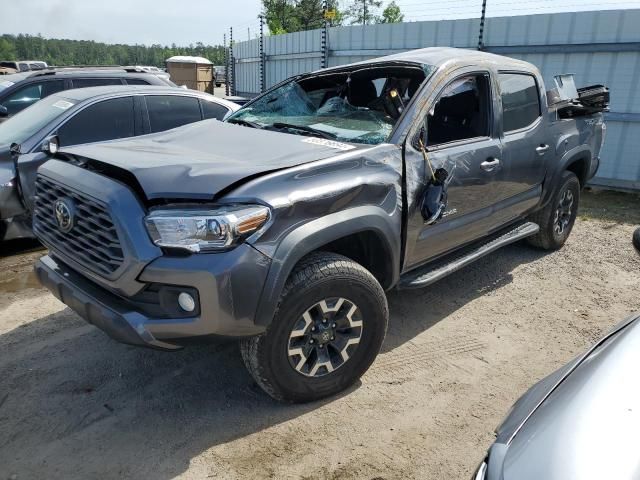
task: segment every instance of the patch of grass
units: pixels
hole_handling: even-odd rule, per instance
[[[640,225],[640,194],[597,189],[587,189],[582,192],[581,197],[578,217],[584,220],[592,219],[624,224]]]

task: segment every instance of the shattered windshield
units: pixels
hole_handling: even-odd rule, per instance
[[[341,141],[374,145],[386,141],[398,119],[426,77],[427,69],[416,66],[368,66],[352,71],[322,74],[290,81],[268,93],[253,103],[241,109],[227,119],[228,122],[251,127],[326,138]]]

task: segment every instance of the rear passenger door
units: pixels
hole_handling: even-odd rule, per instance
[[[147,95],[145,99],[148,118],[149,133],[155,133],[164,131],[184,125],[202,120],[202,115],[198,98],[196,97],[172,95]]]
[[[550,147],[545,140],[545,120],[542,114],[542,93],[535,76],[524,72],[499,72],[497,77],[501,103],[501,120],[503,136],[503,154],[501,176],[501,193],[503,197],[510,199],[510,212],[504,212],[514,217],[522,214],[537,204],[542,190],[542,183],[545,172],[545,157],[550,154]]]

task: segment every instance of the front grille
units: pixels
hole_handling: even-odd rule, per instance
[[[36,184],[35,206],[33,219],[34,223],[34,230],[44,243],[90,270],[98,274],[108,276],[117,270],[123,263],[124,257],[116,229],[105,205],[90,197],[79,193],[40,175],[39,174]],[[54,209],[54,203],[61,198],[72,199],[75,209],[75,222],[70,231],[66,233],[59,228]]]

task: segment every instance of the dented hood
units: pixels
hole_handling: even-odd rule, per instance
[[[220,122],[215,120],[209,120],[188,125],[161,133],[121,140],[63,148],[61,152],[116,166],[133,174],[149,199],[167,198],[209,199],[225,188],[245,178],[334,156],[360,147],[316,138],[263,130]]]

